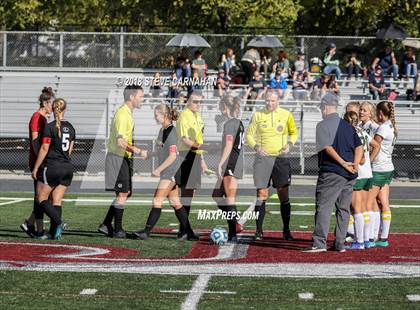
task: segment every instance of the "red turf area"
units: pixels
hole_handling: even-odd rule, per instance
[[[331,251],[322,253],[308,254],[301,251],[311,245],[311,233],[294,233],[295,241],[285,241],[280,238],[282,234],[275,232],[267,232],[264,236],[264,240],[250,243],[245,257],[233,260],[224,260],[219,262],[244,263],[388,263],[420,262],[420,234],[391,234],[390,239],[390,248],[379,248],[341,253]],[[48,262],[82,262],[86,263],[93,262],[109,262],[120,259],[127,263],[138,263],[154,261],[170,261],[174,259],[165,257],[135,258],[139,251],[134,249],[110,247],[98,245],[70,245],[62,243],[31,243],[7,241],[1,241],[0,246],[0,262]],[[208,238],[203,238],[200,242],[196,242],[188,255],[177,259],[186,259],[199,261],[203,258],[209,259],[216,256],[218,252],[218,247],[209,243]],[[77,254],[89,252],[89,248],[109,250],[107,254],[96,254],[82,257],[69,257],[61,258],[52,256],[67,254]],[[333,236],[331,235],[330,245]]]

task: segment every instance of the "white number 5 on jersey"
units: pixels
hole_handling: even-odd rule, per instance
[[[63,133],[62,136],[62,149],[63,151],[67,151],[69,150],[70,144],[69,137],[70,139],[70,134],[66,133]]]

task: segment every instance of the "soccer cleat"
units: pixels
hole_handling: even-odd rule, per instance
[[[121,230],[122,231],[114,232],[113,233],[113,238],[117,238],[126,239],[127,237],[127,235],[125,231]]]
[[[199,241],[199,236],[197,234],[193,233],[191,234],[185,233],[182,235],[178,234],[177,237],[178,240],[183,241],[181,240],[195,241]]]
[[[303,252],[308,253],[314,253],[327,252],[327,249],[326,248],[322,248],[316,247],[313,246],[313,247],[308,248],[304,250],[303,251]]]
[[[369,248],[375,248],[376,247],[376,243],[373,241],[369,241]]]
[[[56,231],[54,235],[54,239],[57,240],[61,239],[62,233],[62,224],[61,224],[57,226]]]
[[[386,240],[379,240],[375,242],[375,246],[378,247],[388,247],[389,245],[388,241]]]
[[[25,222],[20,225],[21,230],[25,232],[29,237],[34,238],[35,236],[35,229],[34,225],[29,225],[26,219]]]
[[[43,233],[39,234],[38,233],[35,237],[35,239],[40,240],[46,240],[51,239],[51,235]]]
[[[63,221],[62,224],[62,230],[65,231],[63,230],[68,230],[69,228],[69,227],[68,223],[67,223]]]
[[[364,243],[352,242],[353,243],[349,246],[346,246],[345,249],[350,250],[360,250],[365,249],[365,247]]]
[[[256,231],[254,238],[256,241],[259,241],[263,239],[263,233],[259,231]]]
[[[145,230],[141,230],[133,233],[133,237],[136,239],[145,240],[149,239],[150,236],[149,235]]]
[[[350,234],[347,234],[345,241],[347,243],[352,243],[354,240],[354,235]]]
[[[366,249],[371,248],[370,242],[368,241],[364,241],[364,248]]]
[[[99,232],[107,236],[111,236],[112,238],[113,232],[112,226],[108,226],[104,224],[101,224],[98,228],[98,232]]]
[[[293,241],[294,239],[290,231],[283,231],[283,239],[289,241]]]

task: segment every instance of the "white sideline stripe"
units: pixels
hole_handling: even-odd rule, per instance
[[[181,307],[182,310],[195,310],[205,290],[206,289],[210,279],[211,279],[211,275],[207,274],[203,274],[198,276],[198,277],[194,283],[190,293],[189,293]]]
[[[0,206],[5,205],[6,205],[22,202],[27,200],[26,198],[18,198],[16,199],[10,198],[14,200],[0,203]],[[29,200],[34,200],[32,199],[34,198],[30,199]],[[11,199],[6,199],[8,200],[9,200]],[[1,199],[4,200],[5,200],[5,199]]]
[[[161,293],[168,293],[183,294],[187,294],[191,292],[191,290],[160,290]],[[233,295],[237,294],[237,292],[229,291],[204,291],[205,294],[220,294]]]
[[[112,203],[113,199],[96,199],[80,198],[70,199],[66,198],[62,201],[73,202],[108,203]],[[130,199],[125,203],[130,204],[146,204],[150,205],[152,200],[140,200]],[[15,200],[19,199],[19,202],[28,201],[34,200],[31,198],[27,198],[5,197],[0,197],[0,200]],[[216,205],[216,203],[212,201],[205,201],[195,200],[191,205]],[[391,208],[420,208],[420,205],[391,205]],[[316,205],[313,203],[292,203],[293,206],[310,206],[312,207]],[[249,202],[236,202],[236,205],[246,206],[250,206]],[[279,205],[279,203],[267,202],[266,205]],[[165,201],[164,204],[169,205]],[[247,210],[252,210],[248,208]]]
[[[300,225],[299,228],[306,229],[308,228],[308,226]]]
[[[96,289],[84,289],[78,294],[83,295],[94,295],[96,294],[98,290]]]
[[[410,301],[415,302],[419,302],[420,300],[420,295],[416,294],[412,295],[406,295],[407,299]]]
[[[298,293],[298,298],[301,300],[312,300],[314,296],[314,294],[310,292],[305,292],[307,293]]]
[[[179,226],[179,223],[170,223],[169,226],[171,227],[175,227]]]

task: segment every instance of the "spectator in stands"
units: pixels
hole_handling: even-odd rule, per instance
[[[340,80],[341,78],[341,71],[339,67],[339,61],[336,57],[336,46],[334,43],[330,43],[324,55],[323,61],[325,65],[323,72],[326,74],[329,74],[334,73],[337,79]]]
[[[167,97],[170,98],[176,98],[178,97],[180,93],[176,72],[172,72],[170,76],[170,80],[168,88],[168,93]]]
[[[308,85],[306,75],[305,73],[297,73],[294,80],[293,81],[293,98],[296,100],[306,100],[308,96]]]
[[[200,77],[199,74],[198,70],[194,70],[193,72],[192,81],[189,81],[188,93],[188,97],[194,92],[199,92],[204,88],[202,82],[203,82],[203,78]]]
[[[407,49],[403,59],[402,66],[403,72],[403,76],[407,78],[410,77],[416,77],[417,75],[417,65],[415,55],[412,48],[411,47],[407,48]]]
[[[336,80],[336,77],[333,75],[331,75],[328,81],[326,86],[327,88],[327,92],[332,92],[339,96],[340,93],[340,88]]]
[[[282,77],[287,78],[289,77],[290,69],[290,62],[289,62],[287,53],[285,51],[281,50],[278,54],[278,60],[273,64],[271,77],[272,77],[277,73],[275,72],[280,71],[281,73]]]
[[[287,83],[285,79],[281,74],[281,71],[277,71],[275,75],[270,81],[270,89],[274,89],[277,93],[278,91],[278,97],[282,99],[288,86]]]
[[[241,65],[245,76],[245,80],[244,83],[247,84],[251,82],[255,71],[258,71],[261,65],[261,59],[259,51],[255,48],[250,48],[252,49],[247,50],[243,56],[241,60]]]
[[[232,48],[227,48],[225,55],[225,61],[223,67],[226,77],[228,78],[230,77],[232,68],[236,66],[235,60],[235,56],[234,52]]]
[[[160,96],[161,90],[160,72],[156,72],[154,75],[150,88],[152,98],[156,98]]]
[[[315,80],[312,93],[311,94],[311,99],[314,100],[319,100],[328,92],[332,92],[338,95],[340,91],[339,87],[335,79],[335,75],[331,75],[323,74],[321,77]]]
[[[218,97],[222,97],[227,90],[228,90],[229,84],[229,80],[226,75],[224,69],[219,69],[218,75],[214,86],[215,91],[214,92],[214,96]]]
[[[254,73],[254,77],[252,81],[250,82],[244,97],[244,99],[249,99],[248,104],[255,104],[255,100],[257,100],[261,99],[267,90],[267,86],[265,81],[258,70],[257,69]]]
[[[262,60],[261,69],[264,75],[264,78],[268,78],[268,72],[271,72],[271,68],[272,58],[270,50],[266,49],[264,49],[262,53],[263,55]],[[271,79],[271,74],[270,77]]]
[[[395,81],[398,77],[399,67],[398,69],[397,61],[395,55],[390,46],[386,46],[385,51],[377,55],[374,59],[372,63],[371,68],[374,72],[378,64],[382,69],[383,74],[388,74],[392,73],[392,76]]]
[[[357,57],[358,56],[356,52],[352,52],[348,59],[348,61],[346,65],[348,74],[348,79],[351,79],[351,76],[354,74],[356,80],[357,80],[362,69],[361,62]]]
[[[414,84],[413,99],[416,101],[420,100],[420,72],[418,72],[416,78],[415,76]]]
[[[177,79],[188,78],[192,77],[191,76],[191,66],[190,61],[188,58],[187,50],[184,48],[178,56],[176,60],[175,69]]]
[[[303,51],[299,51],[297,54],[297,59],[294,63],[293,68],[294,74],[304,74],[308,72],[309,67],[308,63],[305,59],[305,55]]]
[[[198,78],[205,78],[206,76],[207,66],[205,61],[203,58],[202,52],[198,50],[194,53],[195,58],[192,63],[192,69],[198,74]]]
[[[372,100],[377,100],[385,97],[385,85],[384,76],[382,70],[380,66],[375,67],[375,71],[370,73],[368,79],[368,83],[369,91],[372,96]]]

